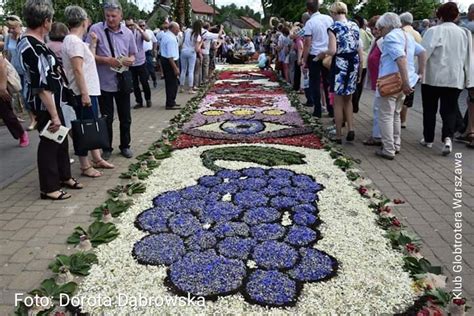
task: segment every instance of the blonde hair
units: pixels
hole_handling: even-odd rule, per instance
[[[329,11],[335,14],[346,14],[348,13],[348,9],[346,4],[342,2],[338,1],[336,1],[330,6]]]
[[[22,26],[22,24],[21,20],[18,16],[14,15],[9,15],[11,16],[7,16],[7,17],[5,20],[5,25],[10,28],[19,27],[17,26]]]

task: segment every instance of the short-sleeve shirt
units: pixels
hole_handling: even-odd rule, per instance
[[[215,33],[213,33],[207,30],[203,30],[202,35],[203,44],[202,47],[202,54],[207,55],[209,55],[211,41],[216,40],[219,38],[219,34]]]
[[[327,15],[316,12],[311,17],[306,23],[304,27],[305,31],[305,37],[311,36],[312,38],[311,46],[309,54],[315,56],[327,50],[329,41],[328,36],[327,30],[333,23],[333,19]]]
[[[161,41],[161,56],[164,58],[173,58],[174,60],[178,60],[179,58],[179,51],[178,40],[176,36],[170,31],[168,31],[162,36]]]
[[[97,35],[98,40],[96,52],[96,56],[103,56],[112,57],[112,55],[106,35],[105,30],[108,29],[112,46],[114,49],[115,57],[124,56],[131,56],[137,54],[137,46],[132,32],[121,23],[120,28],[118,31],[109,30],[105,22],[99,22],[91,26],[89,34],[86,40],[89,44],[91,41],[90,33],[93,32]],[[106,64],[97,64],[97,68],[99,76],[101,90],[109,92],[118,92],[118,83],[116,73]]]
[[[382,53],[380,61],[379,76],[380,77],[399,71],[396,60],[401,57],[406,56],[408,67],[408,75],[410,86],[414,87],[417,82],[419,77],[415,70],[415,55],[418,55],[425,50],[420,44],[416,43],[414,39],[410,34],[406,34],[400,27],[389,32],[384,38],[382,48]],[[406,53],[405,50],[405,44],[406,46]]]
[[[336,54],[340,54],[353,53],[357,51],[359,47],[359,38],[360,34],[359,32],[359,28],[356,23],[349,21],[336,21],[327,29],[332,32],[333,32],[336,38],[337,45],[337,49]]]
[[[34,111],[47,111],[46,107],[42,102],[39,96],[39,92],[46,90],[51,92],[57,108],[60,108],[62,97],[62,82],[60,64],[54,53],[43,43],[31,36],[23,36],[18,45],[18,49],[20,53],[20,61],[24,70],[24,73],[28,88],[26,100]]]
[[[85,43],[78,37],[75,35],[71,34],[66,36],[63,42],[62,53],[62,58],[64,70],[69,83],[69,87],[76,95],[80,95],[80,90],[78,86],[72,65],[71,58],[80,57],[83,61],[83,73],[89,96],[100,96],[100,83],[94,56],[90,50],[89,45]]]
[[[150,39],[150,41],[144,41],[143,44],[143,48],[145,52],[147,52],[153,49],[153,44],[158,42],[157,41],[156,37],[152,30],[148,29],[146,29],[145,32],[148,36]]]
[[[202,35],[198,34],[197,37],[192,34],[193,30],[191,29],[187,29],[184,33],[184,38],[183,42],[182,51],[188,52],[192,52],[195,51],[195,44],[201,41],[201,36]]]

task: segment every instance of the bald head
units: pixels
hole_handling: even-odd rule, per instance
[[[176,35],[179,33],[180,29],[180,27],[178,23],[176,22],[171,22],[168,27],[169,31],[170,31]]]

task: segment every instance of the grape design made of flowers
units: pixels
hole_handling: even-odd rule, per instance
[[[175,294],[199,296],[211,299],[240,292],[248,302],[266,306],[290,306],[296,303],[304,283],[321,281],[335,275],[338,263],[335,258],[313,247],[321,235],[316,228],[318,223],[317,192],[323,189],[312,177],[284,169],[247,168],[240,170],[220,170],[214,175],[200,177],[197,185],[161,194],[153,200],[154,207],[143,212],[137,217],[136,225],[139,229],[151,233],[134,244],[133,255],[139,263],[147,265],[168,265],[168,276],[165,282]]]

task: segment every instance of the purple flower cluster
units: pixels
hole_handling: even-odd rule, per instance
[[[140,264],[168,266],[167,286],[177,294],[200,296],[211,299],[240,292],[248,302],[265,306],[277,307],[295,305],[305,282],[316,282],[333,276],[337,269],[337,260],[314,247],[320,235],[316,227],[318,223],[317,193],[324,188],[308,176],[284,169],[247,168],[242,170],[220,170],[214,175],[200,177],[197,185],[161,194],[153,200],[154,207],[143,212],[137,217],[136,225],[139,229],[151,233],[134,244],[133,255]]]

